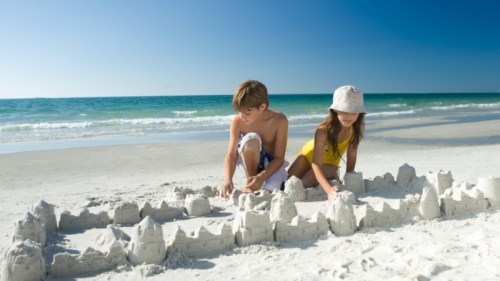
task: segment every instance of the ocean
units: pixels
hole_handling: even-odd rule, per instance
[[[194,96],[117,97],[6,99],[0,100],[0,153],[58,148],[121,144],[220,139],[227,139],[230,121],[236,113],[232,108],[230,95],[200,95]],[[365,120],[368,130],[370,124],[384,120],[410,118],[443,118],[456,120],[479,120],[500,119],[500,93],[405,94],[364,94],[364,102],[368,113]],[[325,118],[332,100],[332,94],[270,94],[270,108],[284,113],[289,118],[290,134],[302,135],[311,134],[309,129],[314,128]]]

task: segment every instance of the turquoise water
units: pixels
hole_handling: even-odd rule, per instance
[[[201,96],[128,97],[35,99],[22,99],[0,100],[0,144],[27,143],[37,143],[49,141],[74,140],[80,142],[105,138],[144,137],[153,136],[167,139],[172,136],[179,136],[186,133],[208,138],[216,132],[227,132],[231,120],[235,113],[231,105],[232,96],[226,95]],[[434,117],[439,118],[466,118],[485,119],[500,114],[500,93],[462,93],[460,94],[365,94],[365,107],[369,113],[366,117],[367,126],[373,122],[390,119]],[[332,98],[332,94],[281,94],[270,96],[270,108],[282,112],[288,117],[291,130],[297,131],[301,128],[315,126],[325,117]]]

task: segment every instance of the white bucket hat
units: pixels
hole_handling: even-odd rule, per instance
[[[329,109],[345,112],[352,113],[367,113],[363,105],[363,93],[359,89],[355,87],[350,85],[345,85],[347,86],[342,86],[335,90],[333,97],[333,102]]]

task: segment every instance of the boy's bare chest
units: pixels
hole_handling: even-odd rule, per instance
[[[273,143],[274,140],[276,135],[277,128],[274,126],[268,124],[262,125],[263,124],[257,125],[250,124],[241,129],[241,133],[244,135],[253,132],[259,134],[261,138],[263,143]]]

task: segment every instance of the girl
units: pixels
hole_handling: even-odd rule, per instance
[[[288,171],[288,178],[295,176],[301,179],[305,188],[317,186],[319,184],[325,191],[328,196],[328,200],[332,202],[336,199],[339,186],[331,186],[329,180],[338,179],[338,167],[343,154],[347,151],[346,173],[354,171],[357,155],[357,149],[360,142],[363,137],[364,127],[364,117],[366,111],[363,105],[363,94],[360,90],[353,86],[342,86],[335,91],[333,97],[333,103],[329,108],[330,114],[317,128],[315,134],[315,138],[304,145]]]

